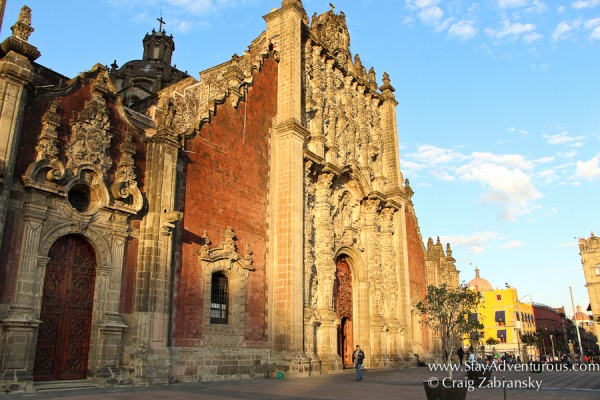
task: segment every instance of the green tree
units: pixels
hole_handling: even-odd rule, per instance
[[[537,348],[541,355],[540,349],[540,345],[543,339],[543,335],[541,332],[537,331],[536,332],[528,333],[523,333],[521,336],[521,341],[525,346],[529,346]]]
[[[481,323],[468,317],[478,306],[481,300],[481,294],[468,288],[464,285],[457,288],[449,287],[446,283],[438,287],[432,285],[428,286],[425,297],[414,305],[418,314],[423,316],[421,322],[440,334],[442,341],[442,349],[448,366],[450,366],[455,342],[461,341],[472,333],[480,331],[484,327]],[[452,369],[447,367],[447,376],[452,379]]]

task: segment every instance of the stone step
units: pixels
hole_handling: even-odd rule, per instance
[[[85,379],[79,379],[77,380],[64,380],[42,381],[38,381],[34,383],[34,387],[37,392],[58,391],[69,390],[77,390],[86,389],[97,388],[97,385],[93,382],[89,380]]]

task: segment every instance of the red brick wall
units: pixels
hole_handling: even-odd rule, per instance
[[[231,225],[237,238],[238,253],[245,254],[246,243],[250,244],[253,254],[255,271],[250,272],[247,285],[245,338],[250,341],[265,340],[265,302],[266,280],[265,272],[267,231],[267,204],[269,173],[269,130],[276,112],[277,96],[277,63],[268,57],[260,71],[253,71],[253,82],[244,100],[240,101],[235,109],[227,98],[225,103],[217,106],[217,111],[210,123],[204,125],[197,136],[185,144],[190,160],[187,167],[181,260],[181,267],[177,279],[173,340],[174,345],[195,345],[202,332],[203,309],[204,299],[202,273],[199,258],[200,248],[204,231],[208,233],[214,247],[221,247],[226,227]]]
[[[425,252],[418,226],[418,223],[413,206],[408,205],[405,209],[407,240],[409,270],[410,294],[412,301],[417,301],[425,296],[426,290]],[[426,325],[422,325],[422,340],[424,349],[429,349],[429,333]]]

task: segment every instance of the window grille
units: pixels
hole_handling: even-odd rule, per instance
[[[211,291],[211,298],[210,321],[211,323],[222,324],[228,324],[228,278],[221,272],[212,274]]]

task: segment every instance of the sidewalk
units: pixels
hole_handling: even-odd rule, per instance
[[[353,369],[332,375],[323,375],[304,378],[263,379],[236,381],[177,384],[165,386],[91,389],[82,391],[60,391],[41,393],[6,395],[4,399],[77,400],[117,400],[121,399],[150,400],[180,400],[187,399],[220,400],[238,399],[259,400],[345,399],[426,399],[422,382],[434,378],[439,382],[444,378],[444,374],[430,372],[425,366],[417,368],[385,370],[370,370],[364,373],[363,381],[357,383]],[[516,372],[501,373],[493,375],[497,384],[538,380],[542,383],[539,391],[532,389],[506,389],[506,399],[516,400],[543,399],[600,399],[600,373],[596,372],[569,373],[565,372],[546,372],[539,374]],[[504,389],[499,388],[477,388],[467,394],[467,400],[504,400]],[[461,381],[464,373],[460,372],[454,375],[455,381]]]

